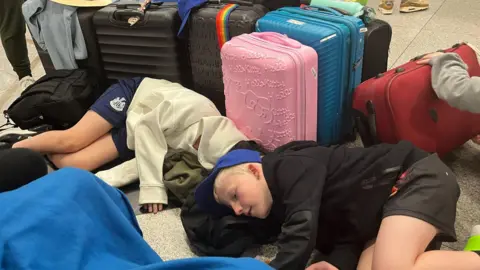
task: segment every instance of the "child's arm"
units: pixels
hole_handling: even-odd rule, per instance
[[[139,204],[147,206],[146,210],[149,212],[156,212],[154,207],[159,207],[160,204],[168,205],[168,200],[167,191],[163,181],[163,167],[164,159],[168,149],[167,142],[163,133],[163,127],[159,116],[162,115],[157,111],[162,107],[157,108],[144,115],[135,126],[134,130],[135,142],[135,153],[137,161],[138,173],[140,181],[140,185]],[[160,205],[160,209],[156,210],[162,210]]]
[[[281,234],[278,239],[278,253],[275,258],[270,264],[274,269],[296,270],[304,270],[316,243],[317,231],[318,217],[322,195],[324,180],[326,176],[326,169],[323,165],[307,166],[297,159],[291,158],[282,161],[277,168],[280,168],[276,176],[280,176],[286,180],[278,180],[279,182],[290,183],[290,186],[284,186],[280,188],[283,190],[283,202],[286,208],[285,214],[286,218],[282,226]],[[306,195],[306,191],[312,192]]]
[[[461,110],[468,111],[475,113],[480,113],[480,77],[470,77],[467,70],[467,66],[457,54],[451,53],[432,53],[420,61],[420,63],[424,63],[428,62],[432,67],[432,86],[439,98],[448,102],[451,106]]]

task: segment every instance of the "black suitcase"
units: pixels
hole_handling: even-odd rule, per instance
[[[270,10],[275,10],[284,7],[292,6],[293,7],[297,7],[301,5],[299,4],[310,4],[310,0],[261,0],[257,2],[267,7]]]
[[[103,8],[96,13],[93,20],[99,45],[101,57],[106,75],[110,82],[124,78],[140,76],[162,79],[179,83],[186,87],[191,88],[191,70],[189,62],[187,41],[176,37],[181,23],[176,3],[152,4],[145,13],[138,11],[139,4],[131,3],[116,3]],[[138,16],[139,20],[132,26],[128,23],[129,18]]]
[[[387,22],[377,19],[370,22],[367,26],[367,31],[365,34],[365,39],[362,76],[362,82],[374,77],[380,73],[387,71],[388,67],[388,59],[389,51],[392,35],[392,28]]]
[[[212,100],[222,114],[225,115],[225,102],[220,53],[216,29],[216,17],[219,12],[226,4],[219,4],[217,0],[216,3],[209,3],[192,12],[189,22],[188,32],[190,47],[190,59],[192,67],[193,81],[193,89]],[[230,14],[228,26],[230,37],[241,35],[241,34],[254,32],[256,21],[265,15],[268,10],[262,5],[254,4],[246,2],[242,4]]]
[[[77,60],[78,69],[86,69],[91,74],[97,76],[100,84],[99,91],[103,91],[107,85],[106,84],[105,78],[99,52],[97,40],[93,24],[93,16],[101,7],[79,7],[77,10],[77,14],[85,41],[88,53],[88,58],[84,60]],[[38,54],[47,75],[55,71],[53,64],[47,51],[42,50],[35,41]],[[97,97],[102,93],[96,93]]]

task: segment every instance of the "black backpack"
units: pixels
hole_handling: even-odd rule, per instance
[[[96,95],[99,91],[98,80],[89,75],[86,70],[78,69],[74,70],[59,70],[49,73],[38,80],[22,92],[21,96],[14,101],[4,113],[7,120],[11,119],[16,125],[22,129],[28,129],[42,125],[50,125],[55,129],[66,129],[71,127],[79,121],[87,111],[96,99]]]
[[[274,220],[268,218],[264,220],[243,216],[235,216],[231,215],[220,217],[214,217],[200,210],[195,200],[193,191],[188,197],[181,209],[180,217],[191,248],[197,255],[204,256],[216,256],[239,257],[249,248],[253,246],[266,244],[274,242],[280,232],[281,224]]]

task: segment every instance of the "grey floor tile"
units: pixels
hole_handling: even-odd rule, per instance
[[[150,245],[160,256],[164,260],[168,260],[180,258],[197,257],[190,249],[186,240],[186,236],[179,216],[180,214],[180,208],[162,211],[158,214],[149,214],[137,216],[139,224],[144,234],[144,238]]]
[[[385,15],[381,14],[377,9],[376,13],[378,18],[384,20],[388,21],[391,25],[395,25],[402,26],[406,28],[410,28],[421,29],[433,16],[446,0],[430,0],[430,8],[424,11],[412,13],[399,13],[400,0],[395,0],[394,13],[391,15]],[[367,5],[376,9],[381,1],[379,0],[369,0]]]
[[[476,0],[446,0],[445,2],[435,15],[424,27],[425,30],[435,31],[438,33],[447,32],[462,35],[480,36],[480,1]]]
[[[457,43],[466,41],[471,43],[476,46],[480,46],[480,35],[476,36],[462,33],[443,31],[422,30],[412,42],[400,57],[396,60],[395,66],[400,65],[419,55],[447,48]]]
[[[392,25],[392,32],[393,32],[389,55],[388,67],[392,69],[402,54],[403,55],[405,51],[421,30],[422,29],[410,28],[404,28],[398,25]]]
[[[16,75],[13,75],[7,72],[1,71],[0,72],[0,95],[1,95],[7,91],[11,86],[18,82],[18,79]]]
[[[377,18],[388,22],[392,27],[393,33],[389,56],[389,60],[388,64],[389,68],[392,68],[399,58],[404,52],[415,38],[420,33],[422,29],[434,15],[446,0],[432,0],[430,9],[421,12],[405,14],[399,12],[399,5],[400,1],[396,1],[393,15],[383,15],[377,9]],[[370,0],[367,5],[376,9],[381,0]]]

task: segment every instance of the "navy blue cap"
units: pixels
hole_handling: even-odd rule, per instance
[[[180,36],[181,35],[188,20],[192,9],[193,9],[202,5],[208,1],[206,0],[178,0],[178,12],[180,17],[182,21],[182,23],[179,29],[178,35]]]
[[[195,200],[200,209],[208,213],[219,216],[231,214],[232,210],[227,206],[217,203],[214,196],[214,183],[217,176],[221,169],[222,169],[245,163],[261,163],[261,157],[259,152],[245,149],[240,149],[238,150],[234,150],[226,154],[218,160],[215,166],[209,176],[205,180],[200,183],[195,192]]]
[[[207,2],[209,0],[151,0],[151,3],[156,3],[173,2],[177,2],[178,6],[178,13],[182,21],[181,25],[179,29],[178,36],[180,36],[181,35],[188,20],[192,9],[200,6]]]

